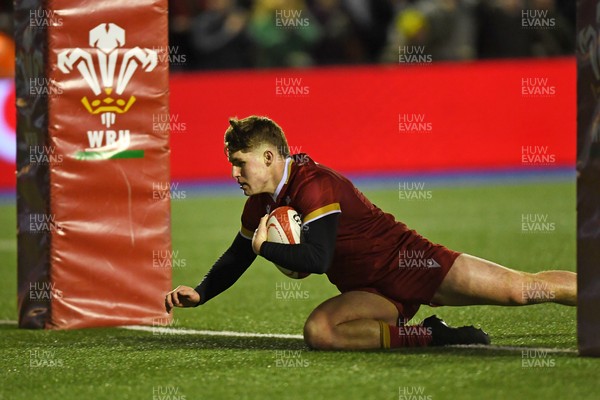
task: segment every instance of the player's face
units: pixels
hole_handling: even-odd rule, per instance
[[[238,183],[246,196],[250,196],[255,194],[267,192],[273,192],[271,171],[269,167],[272,163],[269,157],[268,151],[261,147],[247,152],[238,151],[230,155],[229,160],[232,165],[232,176]]]

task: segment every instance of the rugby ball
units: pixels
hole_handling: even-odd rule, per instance
[[[288,206],[284,206],[275,209],[271,212],[267,221],[267,241],[276,243],[289,244],[298,244],[301,242],[302,222],[298,213],[292,208]],[[310,275],[310,273],[293,271],[274,264],[284,275],[294,279],[303,279]]]

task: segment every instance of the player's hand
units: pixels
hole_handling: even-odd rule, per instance
[[[167,313],[170,313],[174,307],[193,307],[199,304],[200,300],[200,296],[193,288],[186,286],[181,286],[181,285],[176,288],[167,294],[165,298],[165,306]]]
[[[258,228],[255,230],[252,241],[252,247],[255,254],[260,255],[260,250],[261,246],[267,239],[267,222],[269,215],[267,214],[261,218]]]

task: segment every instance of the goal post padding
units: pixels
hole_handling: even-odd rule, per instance
[[[600,120],[600,2],[588,0],[577,0],[577,35],[576,40],[578,89],[577,94],[577,243],[578,303],[577,317],[579,353],[586,356],[600,356],[600,287],[600,138],[599,134]]]
[[[96,2],[19,0],[15,3],[17,62],[16,77],[17,107],[18,303],[20,328],[60,329],[137,324],[164,324],[170,321],[164,310],[164,296],[171,287],[171,274],[169,128],[152,122],[168,114],[168,55],[167,0],[105,0]]]

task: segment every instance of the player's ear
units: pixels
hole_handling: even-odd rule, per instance
[[[265,163],[266,166],[270,166],[274,161],[275,158],[273,152],[270,150],[268,149],[264,151],[263,155],[263,159]]]

